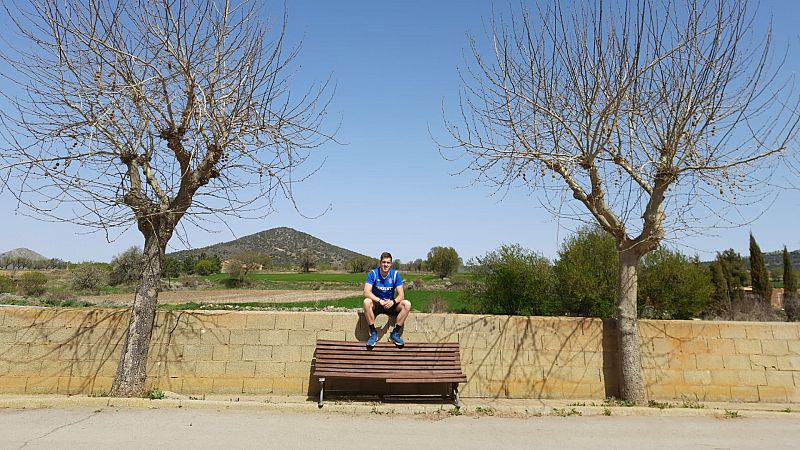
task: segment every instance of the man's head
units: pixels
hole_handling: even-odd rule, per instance
[[[391,267],[393,259],[391,254],[388,252],[383,252],[380,257],[380,268],[383,273],[384,273],[388,272]]]

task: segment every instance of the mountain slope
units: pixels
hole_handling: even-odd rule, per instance
[[[215,244],[207,247],[176,252],[169,255],[178,258],[182,258],[191,254],[197,255],[202,252],[211,255],[217,255],[223,260],[228,259],[237,254],[247,251],[255,251],[270,256],[273,264],[283,266],[299,266],[303,252],[309,250],[318,263],[327,263],[335,267],[343,265],[347,260],[361,254],[328,243],[309,234],[286,227],[279,227],[250,235],[228,242]]]
[[[31,260],[47,260],[48,258],[32,250],[25,248],[17,248],[0,254],[0,258],[6,257],[9,258],[15,258],[19,257]]]

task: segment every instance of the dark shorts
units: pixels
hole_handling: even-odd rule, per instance
[[[376,317],[381,314],[385,314],[389,316],[397,316],[399,312],[397,309],[397,305],[391,308],[387,309],[383,308],[380,304],[374,302],[373,307],[373,312]]]

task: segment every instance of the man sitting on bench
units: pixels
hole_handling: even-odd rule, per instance
[[[381,254],[379,268],[370,270],[367,276],[364,288],[365,298],[363,304],[366,321],[370,329],[370,335],[366,345],[370,349],[374,347],[378,339],[378,333],[374,325],[376,315],[385,314],[396,317],[394,330],[390,333],[389,339],[398,347],[404,347],[404,341],[401,336],[404,322],[411,309],[411,303],[404,298],[403,280],[398,272],[392,268],[392,256],[388,251]]]

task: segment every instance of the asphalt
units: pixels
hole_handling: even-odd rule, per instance
[[[680,449],[687,448],[794,449],[800,441],[800,404],[722,403],[678,401],[645,407],[631,407],[595,400],[558,400],[462,399],[463,407],[457,410],[447,403],[417,399],[329,399],[321,410],[315,400],[303,397],[260,396],[256,397],[217,396],[195,399],[167,392],[167,398],[157,400],[75,396],[0,396],[0,448],[19,449],[121,449],[290,448],[350,449],[367,445],[393,449],[424,448],[486,449],[491,448],[617,448]]]
[[[340,397],[326,398],[324,406],[319,409],[316,398],[301,396],[258,396],[214,395],[195,397],[165,391],[163,399],[98,397],[77,395],[0,395],[0,409],[85,408],[197,409],[216,410],[258,410],[280,412],[311,413],[319,412],[364,415],[426,415],[519,417],[568,416],[595,416],[726,417],[740,415],[751,417],[800,417],[800,403],[757,403],[707,402],[688,399],[655,402],[645,407],[628,406],[621,402],[613,400],[512,399],[498,398],[461,398],[461,409],[456,409],[450,401],[437,398],[369,397],[346,398]]]

